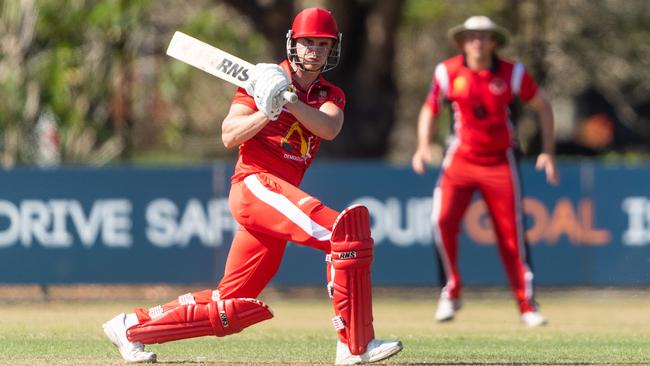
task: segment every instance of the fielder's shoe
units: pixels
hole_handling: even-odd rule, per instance
[[[126,314],[122,313],[107,322],[103,324],[103,330],[109,339],[118,349],[124,360],[128,363],[156,363],[156,353],[144,351],[144,345],[139,342],[129,342],[126,336],[126,332],[128,328],[125,323],[127,318]]]
[[[402,350],[403,346],[400,340],[383,340],[373,339],[368,343],[366,352],[361,355],[353,355],[346,344],[339,341],[337,343],[337,352],[335,365],[353,365],[370,363],[380,361],[388,358],[396,354]]]
[[[462,307],[462,303],[460,299],[453,300],[448,298],[444,292],[440,297],[435,315],[435,319],[439,322],[449,321],[453,319],[456,311]]]
[[[536,311],[528,311],[530,312],[526,312],[521,315],[521,321],[525,326],[530,327],[538,327],[547,324],[547,321],[540,312]]]

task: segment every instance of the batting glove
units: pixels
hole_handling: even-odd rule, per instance
[[[254,97],[254,92],[257,81],[265,77],[262,75],[267,75],[270,73],[284,71],[279,65],[268,63],[257,63],[251,70],[245,89],[249,96]]]
[[[279,117],[283,106],[288,102],[283,98],[282,93],[287,90],[291,83],[289,76],[283,69],[276,65],[274,68],[264,68],[262,73],[256,76],[254,83],[253,95],[257,108],[265,114],[270,120],[275,121]]]

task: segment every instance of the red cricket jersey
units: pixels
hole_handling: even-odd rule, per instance
[[[514,133],[510,118],[509,106],[517,95],[524,103],[530,100],[537,94],[538,86],[521,63],[513,63],[496,57],[491,70],[474,71],[467,67],[464,55],[461,54],[438,64],[435,70],[430,91],[425,104],[430,107],[435,116],[441,112],[441,103],[443,99],[449,100],[452,106],[454,123],[454,134],[449,149],[468,158],[495,155],[500,155],[513,146],[514,140]]]
[[[303,126],[288,110],[283,109],[278,119],[270,122],[252,138],[248,140],[239,146],[239,155],[234,174],[231,179],[232,183],[239,182],[248,175],[260,172],[268,172],[297,186],[311,163],[322,139]],[[296,90],[299,100],[314,108],[318,109],[327,102],[333,103],[343,110],[345,103],[345,96],[341,89],[326,81],[321,74],[310,86],[307,90],[303,90],[296,82],[292,82]],[[239,88],[236,93],[232,102],[246,105],[252,109],[257,110],[254,99],[248,95],[243,88]],[[289,62],[285,60],[280,65],[291,76]]]

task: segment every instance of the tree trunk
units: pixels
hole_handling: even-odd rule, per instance
[[[339,157],[380,158],[384,156],[388,149],[389,136],[395,122],[398,92],[393,70],[395,55],[395,38],[403,4],[403,0],[372,2],[358,1],[330,1],[329,6],[338,21],[339,28],[343,35],[341,63],[328,77],[336,84],[343,88],[346,95],[345,122],[342,132],[334,141],[323,145],[324,153],[329,156]]]

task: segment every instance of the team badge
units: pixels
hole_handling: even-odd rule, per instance
[[[490,81],[490,82],[488,86],[489,89],[492,94],[497,95],[502,95],[506,90],[506,83],[500,78],[495,78]]]
[[[328,95],[328,94],[327,90],[321,89],[318,94],[318,99],[319,103],[323,103],[326,99]]]

